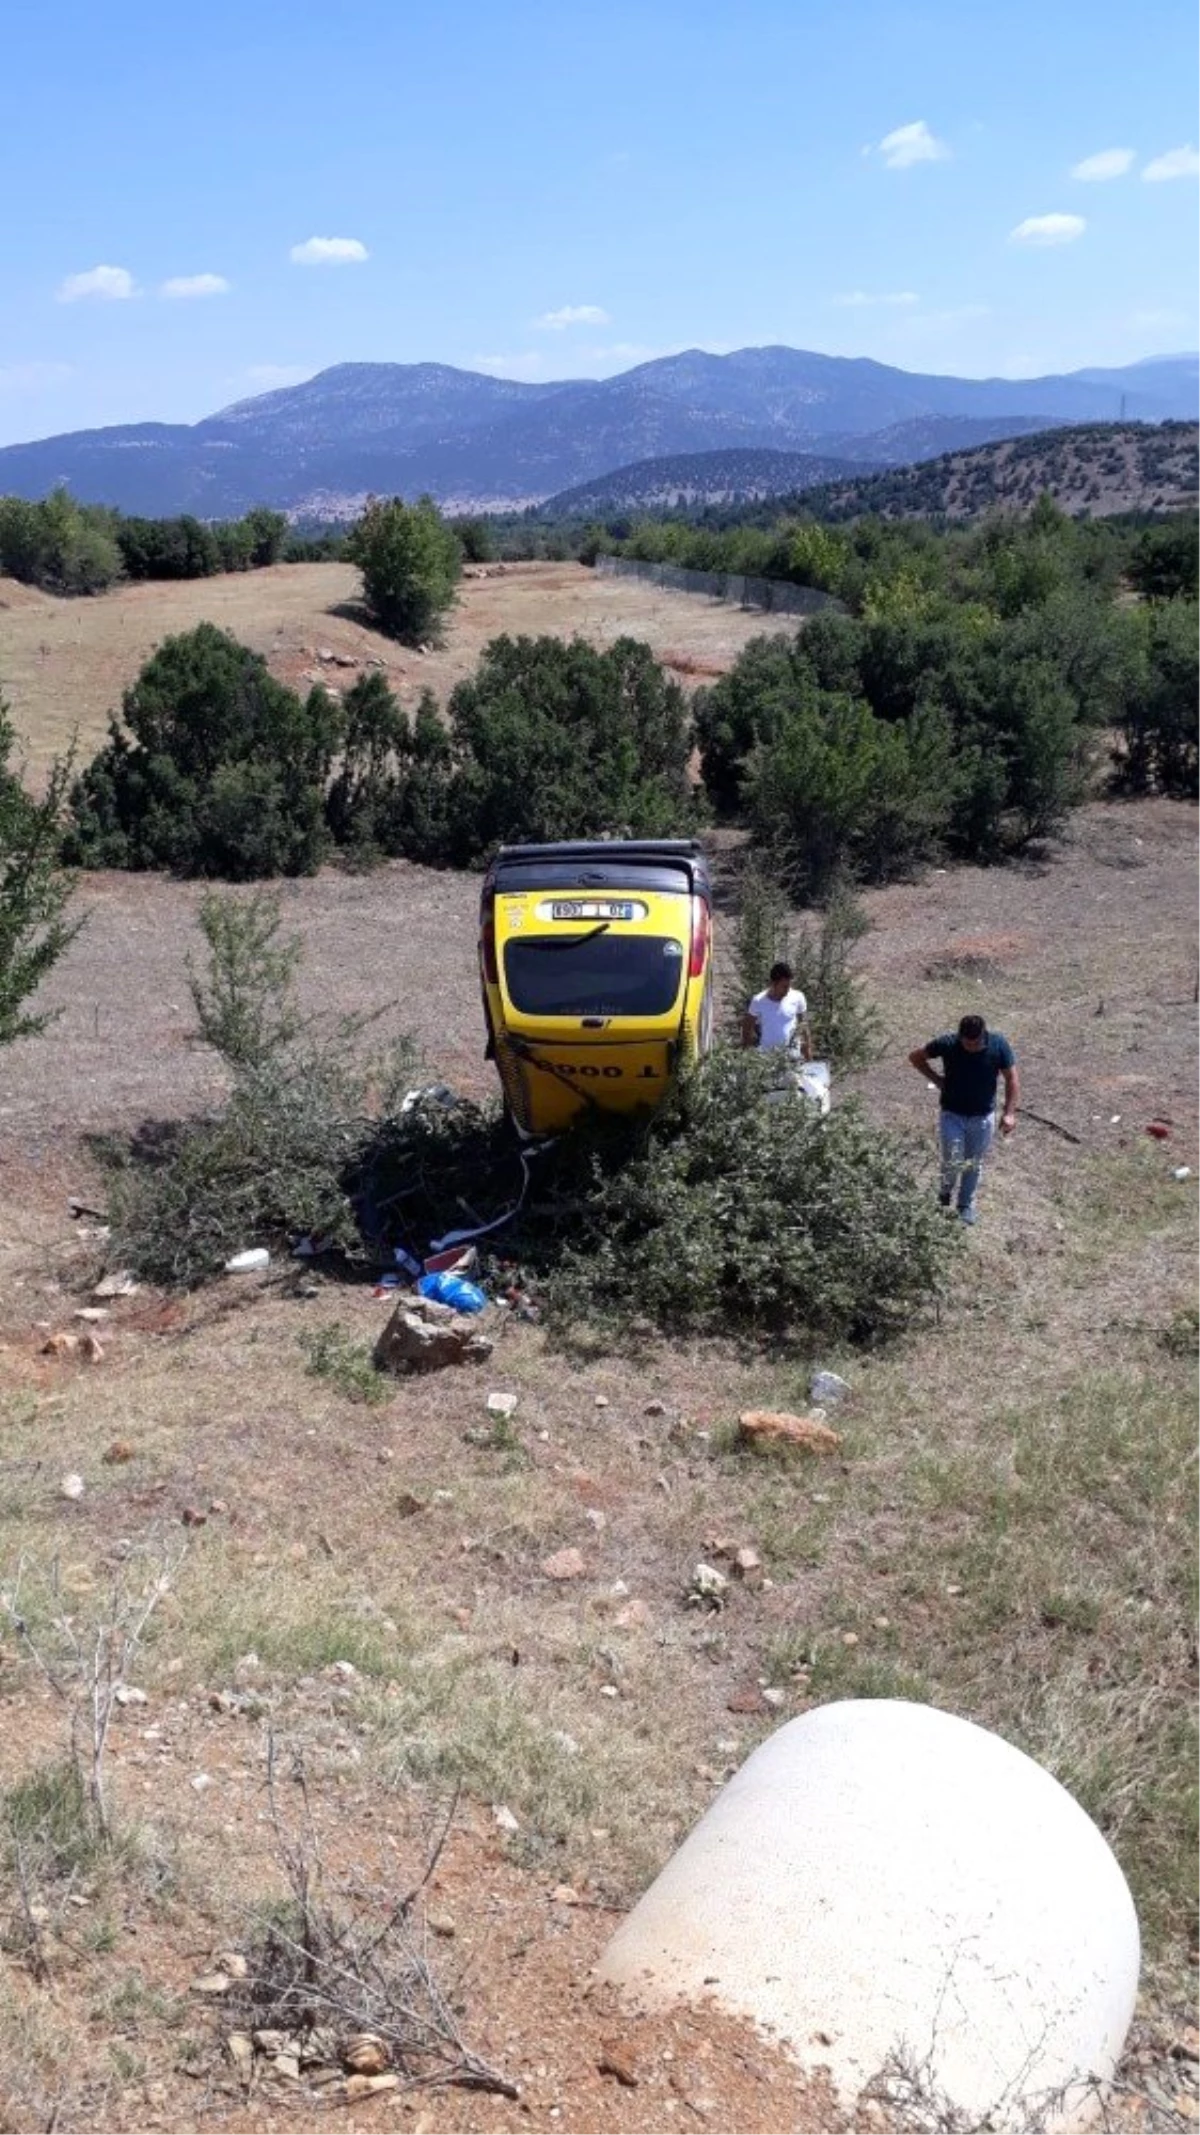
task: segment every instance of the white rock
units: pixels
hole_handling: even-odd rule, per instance
[[[517,1833],[520,1828],[519,1821],[512,1811],[505,1805],[495,1805],[492,1811],[493,1821],[499,1829],[511,1835]]]
[[[81,1499],[84,1494],[85,1486],[83,1477],[77,1473],[72,1472],[65,1475],[62,1479],[60,1485],[60,1496],[67,1500],[74,1501]]]
[[[493,1391],[488,1394],[486,1400],[486,1408],[490,1414],[503,1418],[511,1417],[518,1404],[518,1396],[510,1392]]]
[[[236,1253],[225,1264],[225,1273],[246,1273],[264,1271],[270,1265],[270,1254],[267,1248],[255,1247]]]
[[[802,2063],[827,2066],[844,2108],[900,2053],[920,2066],[929,2089],[976,2127],[1074,2129],[1102,2117],[1104,2085],[1111,2080],[1134,2009],[1139,1967],[1138,1925],[1124,1876],[1096,1826],[1048,1773],[1002,1739],[951,1714],[899,1700],[828,1705],[782,1726],[741,1767],[608,1945],[598,1973],[652,2007],[711,1998],[788,2039]]]
[[[810,1398],[815,1401],[835,1404],[847,1397],[851,1391],[849,1383],[835,1373],[824,1370],[817,1370],[810,1377]]]

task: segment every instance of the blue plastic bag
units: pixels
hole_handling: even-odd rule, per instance
[[[461,1276],[443,1272],[422,1276],[417,1285],[419,1294],[428,1299],[445,1304],[462,1313],[477,1313],[485,1308],[488,1301],[484,1292]]]

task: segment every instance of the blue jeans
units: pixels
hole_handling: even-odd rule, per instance
[[[958,1212],[965,1214],[972,1210],[983,1164],[991,1145],[994,1129],[994,1113],[971,1116],[942,1110],[939,1116],[941,1159],[940,1196],[947,1205],[954,1199],[956,1186]]]

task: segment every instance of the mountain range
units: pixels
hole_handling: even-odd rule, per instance
[[[83,501],[107,503],[127,512],[229,517],[261,502],[307,519],[352,517],[368,493],[433,496],[449,510],[520,508],[639,460],[740,448],[820,455],[829,480],[832,460],[852,463],[857,470],[891,466],[1058,423],[1190,419],[1200,411],[1200,361],[1193,355],[1155,357],[1119,370],[1095,369],[1031,379],[967,379],[911,373],[872,361],[766,346],[717,355],[695,350],[656,359],[602,381],[516,382],[433,363],[336,365],[305,382],[240,401],[192,425],[148,423],[77,432],[0,449],[0,493],[37,498],[62,483]]]

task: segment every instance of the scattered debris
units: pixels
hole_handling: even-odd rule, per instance
[[[485,1292],[460,1274],[446,1271],[422,1274],[417,1286],[420,1298],[448,1306],[457,1313],[475,1314],[484,1310],[489,1302]]]
[[[716,1611],[724,1607],[724,1598],[729,1585],[728,1577],[713,1566],[701,1560],[694,1568],[687,1591],[687,1605]]]
[[[1169,1124],[1156,1118],[1145,1126],[1145,1133],[1150,1137],[1159,1141],[1164,1141],[1170,1138],[1171,1128]]]
[[[389,2065],[389,2052],[384,2040],[374,2033],[360,2033],[350,2038],[342,2048],[341,2058],[344,2067],[354,2073],[362,2075],[378,2075],[386,2071]]]
[[[112,1299],[137,1294],[141,1286],[129,1270],[119,1270],[105,1276],[96,1285],[92,1294],[96,1299]]]
[[[738,1433],[741,1442],[753,1448],[776,1447],[821,1453],[836,1451],[840,1448],[841,1438],[819,1416],[812,1414],[802,1416],[784,1412],[748,1411],[739,1416]]]
[[[344,2088],[344,2095],[349,2103],[379,2093],[399,2088],[399,2076],[393,2072],[374,2075],[353,2075],[347,2078]]]
[[[1173,1169],[1171,1176],[1174,1181],[1182,1183],[1192,1176],[1191,1167],[1187,1165],[1181,1165]]]
[[[104,1464],[111,1465],[125,1464],[134,1458],[134,1449],[127,1440],[113,1440],[102,1457]]]
[[[111,1319],[111,1313],[104,1307],[83,1307],[75,1310],[72,1315],[73,1319],[90,1324],[103,1324]]]

